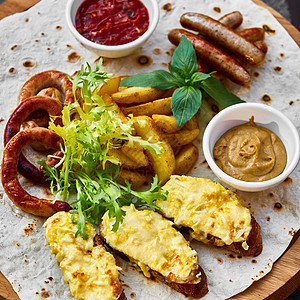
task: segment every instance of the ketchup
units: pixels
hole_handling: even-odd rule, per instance
[[[149,16],[147,8],[138,0],[85,0],[79,7],[75,16],[75,27],[79,33],[90,41],[104,45],[120,45],[128,43],[137,39],[149,28]]]

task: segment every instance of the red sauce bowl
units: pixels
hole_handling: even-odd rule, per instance
[[[66,20],[71,32],[77,40],[89,49],[94,51],[99,55],[104,57],[115,58],[126,56],[130,54],[145,43],[154,31],[159,21],[159,8],[156,0],[134,0],[139,2],[126,4],[130,1],[122,1],[118,0],[114,2],[113,0],[103,0],[105,13],[97,12],[97,1],[93,0],[69,0],[66,7]],[[105,18],[105,22],[101,22],[101,17]],[[120,30],[114,30],[117,26]],[[87,7],[91,5],[92,10]],[[90,35],[88,32],[89,28],[91,31]],[[99,25],[95,23],[99,20]],[[132,29],[138,26],[138,29]],[[100,30],[100,33],[94,29]],[[117,16],[113,15],[117,12]],[[117,38],[114,37],[119,34]]]

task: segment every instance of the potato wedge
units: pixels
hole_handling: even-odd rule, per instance
[[[157,126],[161,128],[165,133],[173,133],[179,131],[180,128],[177,128],[177,124],[174,116],[170,116],[158,114],[154,114],[153,113],[152,118]]]
[[[121,109],[119,107],[112,99],[110,95],[106,94],[105,94],[101,96],[104,103],[107,108],[105,109],[112,111],[116,111],[118,115],[122,122],[122,123],[126,124],[128,123],[128,119],[127,118],[123,113]]]
[[[134,141],[132,146],[129,146],[129,143],[127,142],[121,147],[121,151],[128,157],[133,161],[140,167],[145,167],[149,165],[149,162],[144,152],[144,149],[139,143],[135,142]]]
[[[121,80],[121,76],[116,76],[109,79],[99,87],[97,88],[96,93],[97,95],[102,96],[106,94],[110,95],[114,93],[118,92],[118,91],[120,84]]]
[[[195,129],[199,129],[198,119],[197,115],[194,115],[191,119],[184,124],[184,129],[191,130]]]
[[[135,122],[135,127],[138,135],[142,137],[142,139],[149,141],[153,143],[160,143],[160,145],[163,149],[163,152],[158,156],[150,151],[149,150],[145,150],[155,174],[157,174],[159,181],[163,184],[169,179],[173,172],[175,168],[175,158],[174,153],[171,147],[167,141],[164,138],[160,130],[156,128],[154,121],[150,117],[144,116],[139,116],[134,118]]]
[[[123,153],[123,151],[119,148],[112,148],[111,150],[110,148],[107,154],[119,160],[122,167],[128,169],[136,169],[144,166],[142,165],[140,165],[137,161],[133,160]]]
[[[175,133],[171,133],[165,134],[165,137],[171,146],[173,148],[185,145],[190,143],[195,140],[198,136],[200,132],[200,129],[186,130],[183,129]]]
[[[143,115],[151,117],[154,114],[162,114],[167,115],[172,113],[171,106],[171,97],[167,97],[169,98],[164,98],[160,99],[150,102],[134,106],[126,107],[121,107],[121,109],[125,115],[133,114],[135,116],[141,116]]]
[[[132,185],[132,189],[134,190],[140,187],[145,183],[146,183],[147,179],[145,175],[138,172],[139,171],[123,169],[123,167],[120,171],[120,176],[117,181],[120,184],[124,185],[126,184],[125,181],[127,181]]]
[[[192,143],[191,143],[182,147],[182,148],[176,156],[175,159],[175,167],[174,174],[179,175],[186,175],[191,169],[194,165],[198,159],[199,153],[198,148]]]
[[[130,87],[128,88],[117,92],[112,94],[112,98],[116,103],[123,104],[144,103],[146,103],[160,98],[165,92],[166,91],[150,87]]]

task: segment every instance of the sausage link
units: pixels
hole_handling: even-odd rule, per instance
[[[222,73],[230,79],[235,82],[242,85],[246,85],[250,84],[251,80],[250,75],[245,68],[241,66],[239,62],[214,45],[203,39],[195,34],[183,29],[174,29],[169,32],[168,37],[173,44],[178,45],[180,41],[181,36],[185,36],[193,45],[195,49],[197,56],[205,61],[217,70]]]
[[[238,11],[234,11],[225,15],[220,18],[219,17],[219,22],[220,22],[225,25],[233,29],[237,28],[238,27],[242,24],[243,20],[243,18],[242,14]]]
[[[253,43],[255,44],[254,45],[264,53],[266,54],[268,50],[268,48],[267,44],[263,41],[257,41]]]
[[[248,41],[253,42],[260,41],[264,40],[265,34],[265,32],[263,28],[259,27],[254,27],[250,28],[246,28],[242,30],[237,32],[240,36],[244,38]]]
[[[35,96],[42,90],[46,88],[53,87],[59,90],[59,92],[63,94],[65,98],[65,103],[74,103],[74,97],[72,88],[73,84],[69,79],[66,73],[54,70],[50,70],[48,71],[42,72],[35,75],[25,82],[25,83],[21,89],[18,99],[19,99],[19,102],[23,102],[29,97]]]
[[[2,184],[6,193],[12,202],[18,207],[24,211],[39,216],[48,217],[57,212],[58,211],[66,211],[70,210],[70,206],[68,203],[61,201],[54,201],[38,198],[27,193],[22,187],[17,177],[17,169],[18,159],[23,148],[27,144],[32,141],[44,143],[49,148],[59,150],[60,146],[63,142],[62,138],[54,132],[48,129],[38,127],[24,130],[20,132],[11,139],[6,146],[3,153],[2,168],[1,178],[2,180]]]
[[[59,102],[52,98],[45,97],[39,96],[34,96],[29,98],[25,101],[20,103],[19,105],[12,114],[7,123],[4,133],[4,146],[19,132],[21,125],[27,118],[32,112],[39,110],[47,111],[51,116],[56,116],[58,117],[54,119],[54,123],[62,125],[61,119],[59,116],[61,116],[62,106]],[[28,161],[22,153],[21,153],[19,157],[18,166],[19,171],[23,176],[37,184],[46,184],[44,175],[42,171],[41,171]]]
[[[261,51],[254,45],[250,42],[236,33],[230,28],[217,21],[210,17],[202,14],[196,13],[186,13],[181,16],[180,21],[182,26],[189,29],[197,31],[201,34],[207,37],[220,45],[239,57],[243,60],[253,65],[257,65],[261,64],[264,60],[265,54]]]

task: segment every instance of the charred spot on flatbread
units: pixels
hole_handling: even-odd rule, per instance
[[[261,99],[263,102],[271,102],[271,100],[272,100],[270,96],[266,94],[264,94]]]
[[[172,10],[172,6],[171,3],[167,3],[163,5],[162,8],[165,12],[168,12]]]
[[[271,35],[276,33],[276,30],[273,29],[268,25],[265,24],[262,26],[265,31],[266,32]]]
[[[281,72],[282,68],[279,66],[275,66],[274,69],[276,72]]]
[[[70,53],[67,58],[67,61],[72,63],[76,62],[81,59],[81,56],[76,52],[74,51]]]
[[[214,7],[213,10],[218,13],[221,13],[221,8],[219,7]]]

